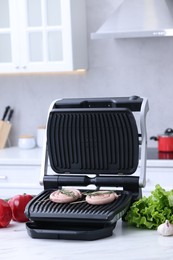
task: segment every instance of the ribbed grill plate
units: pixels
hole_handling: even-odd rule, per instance
[[[80,111],[74,111],[60,110],[56,109],[51,111],[49,118],[47,135],[48,145],[48,152],[51,165],[54,171],[58,173],[62,172],[83,173],[120,173],[131,174],[136,170],[138,163],[138,148],[139,144],[138,139],[138,135],[135,118],[130,110],[126,109],[112,109],[108,110],[96,110],[92,111],[88,110]]]
[[[46,190],[34,198],[28,205],[26,209],[26,213],[28,217],[32,220],[37,221],[50,221],[77,222],[75,221],[81,222],[85,225],[85,221],[88,223],[96,223],[100,222],[103,223],[115,221],[123,216],[129,206],[131,201],[132,195],[130,192],[122,191],[116,192],[120,195],[118,199],[111,203],[103,205],[91,205],[85,202],[74,204],[67,203],[65,204],[55,203],[49,200],[49,194],[54,190]]]

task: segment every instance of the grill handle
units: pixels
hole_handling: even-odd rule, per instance
[[[71,175],[73,176],[65,175],[48,175],[44,176],[44,188],[47,189],[57,189],[62,187],[63,186],[83,186],[94,185],[97,187],[122,187],[126,189],[131,191],[140,189],[139,188],[139,177],[137,176],[105,176],[99,176],[93,177],[85,176]]]

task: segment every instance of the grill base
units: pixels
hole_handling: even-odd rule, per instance
[[[83,240],[90,241],[105,238],[111,236],[116,225],[116,223],[106,226],[102,225],[98,226],[88,225],[83,226],[75,224],[71,226],[66,223],[62,224],[63,223],[55,223],[41,222],[37,223],[33,222],[30,222],[26,223],[26,228],[28,233],[32,238],[53,239],[57,239],[78,240]]]
[[[112,235],[113,230],[116,226],[116,222],[122,217],[123,217],[130,206],[132,199],[132,193],[125,191],[116,191],[116,193],[120,195],[118,199],[111,203],[104,205],[90,205],[85,202],[80,204],[65,204],[55,203],[49,200],[49,195],[54,190],[46,190],[41,193],[32,199],[28,204],[26,208],[25,213],[30,220],[26,225],[27,231],[29,235],[33,238],[52,238],[61,239],[84,240],[94,240],[104,238]]]

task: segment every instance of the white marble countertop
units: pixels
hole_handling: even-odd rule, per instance
[[[154,230],[143,230],[127,226],[127,223],[123,223],[119,220],[114,230],[113,236],[99,240],[91,241],[58,240],[50,239],[32,239],[27,233],[24,223],[11,222],[11,224],[6,228],[0,228],[0,259],[7,260],[17,260],[21,259],[28,260],[82,260],[96,259],[103,260],[107,259],[112,260],[144,260],[148,259],[157,260],[173,260],[173,236],[169,237],[162,237]]]

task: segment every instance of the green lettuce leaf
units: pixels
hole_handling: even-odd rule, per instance
[[[159,184],[157,184],[154,191],[152,191],[150,196],[148,197],[144,197],[133,203],[130,208],[125,217],[125,219],[129,224],[134,225],[139,228],[154,229],[156,229],[159,225],[163,223],[167,220],[171,223],[173,223],[173,190],[169,191],[164,190]]]

